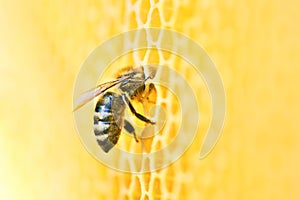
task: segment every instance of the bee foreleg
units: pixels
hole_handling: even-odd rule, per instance
[[[146,89],[144,94],[143,99],[147,101],[147,103],[151,103],[154,104],[156,103],[156,99],[157,98],[153,99],[153,96],[151,100],[151,95],[153,95],[153,93],[156,97],[157,92],[155,87],[153,83],[150,83],[147,87],[147,91]]]
[[[129,107],[132,113],[139,119],[147,123],[155,124],[155,122],[154,122],[142,115],[136,112],[136,111],[132,105],[130,101],[125,94],[122,95],[124,102],[125,100],[125,102]]]
[[[129,121],[125,120],[124,121],[124,127],[127,132],[133,135],[137,143],[138,142],[139,142],[136,135],[134,127],[131,125]]]

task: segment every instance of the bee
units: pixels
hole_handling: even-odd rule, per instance
[[[98,144],[104,152],[108,152],[117,144],[122,128],[123,128],[129,133],[134,136],[136,143],[138,141],[134,127],[130,122],[125,119],[125,110],[127,106],[133,115],[145,123],[154,125],[156,123],[138,112],[137,112],[131,102],[132,99],[141,102],[155,89],[154,83],[149,83],[147,90],[145,83],[148,79],[154,79],[157,70],[153,67],[147,67],[142,66],[137,68],[129,67],[122,70],[115,80],[101,84],[79,96],[76,102],[74,111],[78,109],[91,100],[100,95],[99,99],[96,104],[94,112],[94,133]],[[120,91],[117,93],[108,90],[115,87]]]

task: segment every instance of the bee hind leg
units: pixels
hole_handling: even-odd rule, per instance
[[[131,125],[129,121],[125,120],[124,121],[124,127],[127,132],[133,135],[137,143],[138,142],[139,142],[136,135],[134,127]]]

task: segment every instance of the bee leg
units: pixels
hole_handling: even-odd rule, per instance
[[[122,96],[124,101],[126,102],[130,109],[133,114],[139,119],[147,123],[155,124],[155,122],[154,122],[142,115],[136,112],[136,111],[132,105],[130,101],[124,93]]]
[[[129,121],[125,120],[124,121],[124,127],[127,132],[133,135],[137,143],[138,142],[139,142],[136,135],[134,127],[131,125]]]
[[[151,83],[147,85],[143,96],[141,100],[143,106],[144,112],[147,115],[149,115],[150,108],[154,105],[152,104],[156,104],[156,98],[157,92],[155,87],[153,83]]]

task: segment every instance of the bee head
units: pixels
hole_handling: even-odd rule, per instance
[[[152,66],[143,66],[135,68],[131,67],[123,68],[119,76],[120,77],[125,76],[129,76],[131,80],[127,80],[122,83],[121,84],[119,88],[121,91],[127,93],[127,94],[131,99],[138,98],[141,96],[145,89],[145,81],[150,78],[151,80],[155,77],[156,72],[156,68]]]

